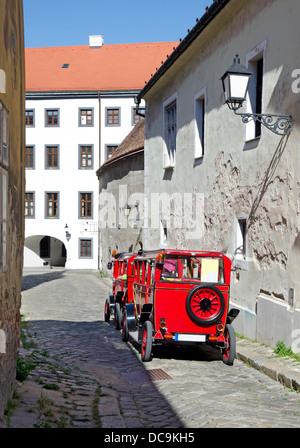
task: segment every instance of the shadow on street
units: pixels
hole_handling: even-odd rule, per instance
[[[64,275],[64,271],[53,271],[48,272],[43,272],[39,274],[28,274],[24,273],[22,280],[22,291],[25,291],[40,285],[44,283],[59,279],[63,277]]]

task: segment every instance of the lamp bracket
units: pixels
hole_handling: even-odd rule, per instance
[[[284,115],[262,114],[238,113],[235,109],[234,111],[235,114],[241,116],[243,123],[247,123],[253,120],[259,122],[270,130],[274,133],[278,135],[287,135],[291,132],[292,128],[292,115]]]

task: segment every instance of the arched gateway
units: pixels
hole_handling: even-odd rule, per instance
[[[51,236],[45,235],[35,235],[35,236],[26,237],[24,247],[24,267],[36,267],[45,265],[65,267],[67,255],[65,244],[60,240]]]

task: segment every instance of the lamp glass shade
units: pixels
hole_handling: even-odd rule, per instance
[[[234,64],[229,68],[223,76],[222,80],[224,92],[226,102],[230,108],[235,110],[241,107],[246,98],[249,81],[250,77],[252,74],[248,69],[240,64],[238,54],[234,60]]]
[[[244,101],[246,99],[247,89],[248,89],[249,77],[248,75],[238,75],[230,74],[228,78],[229,78],[230,88],[230,99],[233,101],[240,100]]]
[[[131,208],[127,203],[122,207],[124,214],[124,216],[127,218],[129,216],[131,209]]]

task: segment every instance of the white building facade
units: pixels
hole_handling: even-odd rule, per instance
[[[70,269],[99,269],[99,225],[98,221],[99,207],[99,182],[95,172],[112,154],[125,137],[133,128],[139,117],[136,113],[135,98],[139,91],[131,65],[124,66],[123,76],[114,77],[114,70],[109,64],[115,65],[121,57],[123,48],[126,52],[126,62],[130,51],[134,56],[136,51],[143,51],[147,59],[144,71],[140,74],[138,84],[142,86],[148,73],[171,45],[166,43],[161,45],[154,58],[152,44],[147,45],[150,55],[137,44],[125,47],[107,46],[101,49],[87,48],[74,49],[70,47],[54,49],[33,49],[33,55],[27,52],[28,58],[26,62],[28,70],[26,85],[26,151],[25,234],[24,267],[47,266],[64,266]],[[41,80],[36,76],[38,71],[44,70],[43,64],[49,65],[47,73],[41,72]],[[95,73],[84,72],[93,63]],[[140,104],[140,112],[144,111],[143,104]],[[29,64],[36,66],[33,71]],[[76,60],[73,54],[77,51]],[[99,79],[97,74],[99,68]]]
[[[105,161],[133,127],[134,96],[114,96],[112,92],[108,97],[88,97],[72,95],[63,95],[54,99],[41,99],[27,96],[26,113],[33,117],[33,124],[26,127],[26,184],[25,213],[26,219],[25,266],[40,266],[44,264],[65,266],[71,269],[98,269],[98,180],[94,172],[100,165],[100,161]],[[110,122],[110,111],[114,114],[111,121],[115,120],[116,124]],[[99,131],[99,122],[100,116],[103,117]]]

